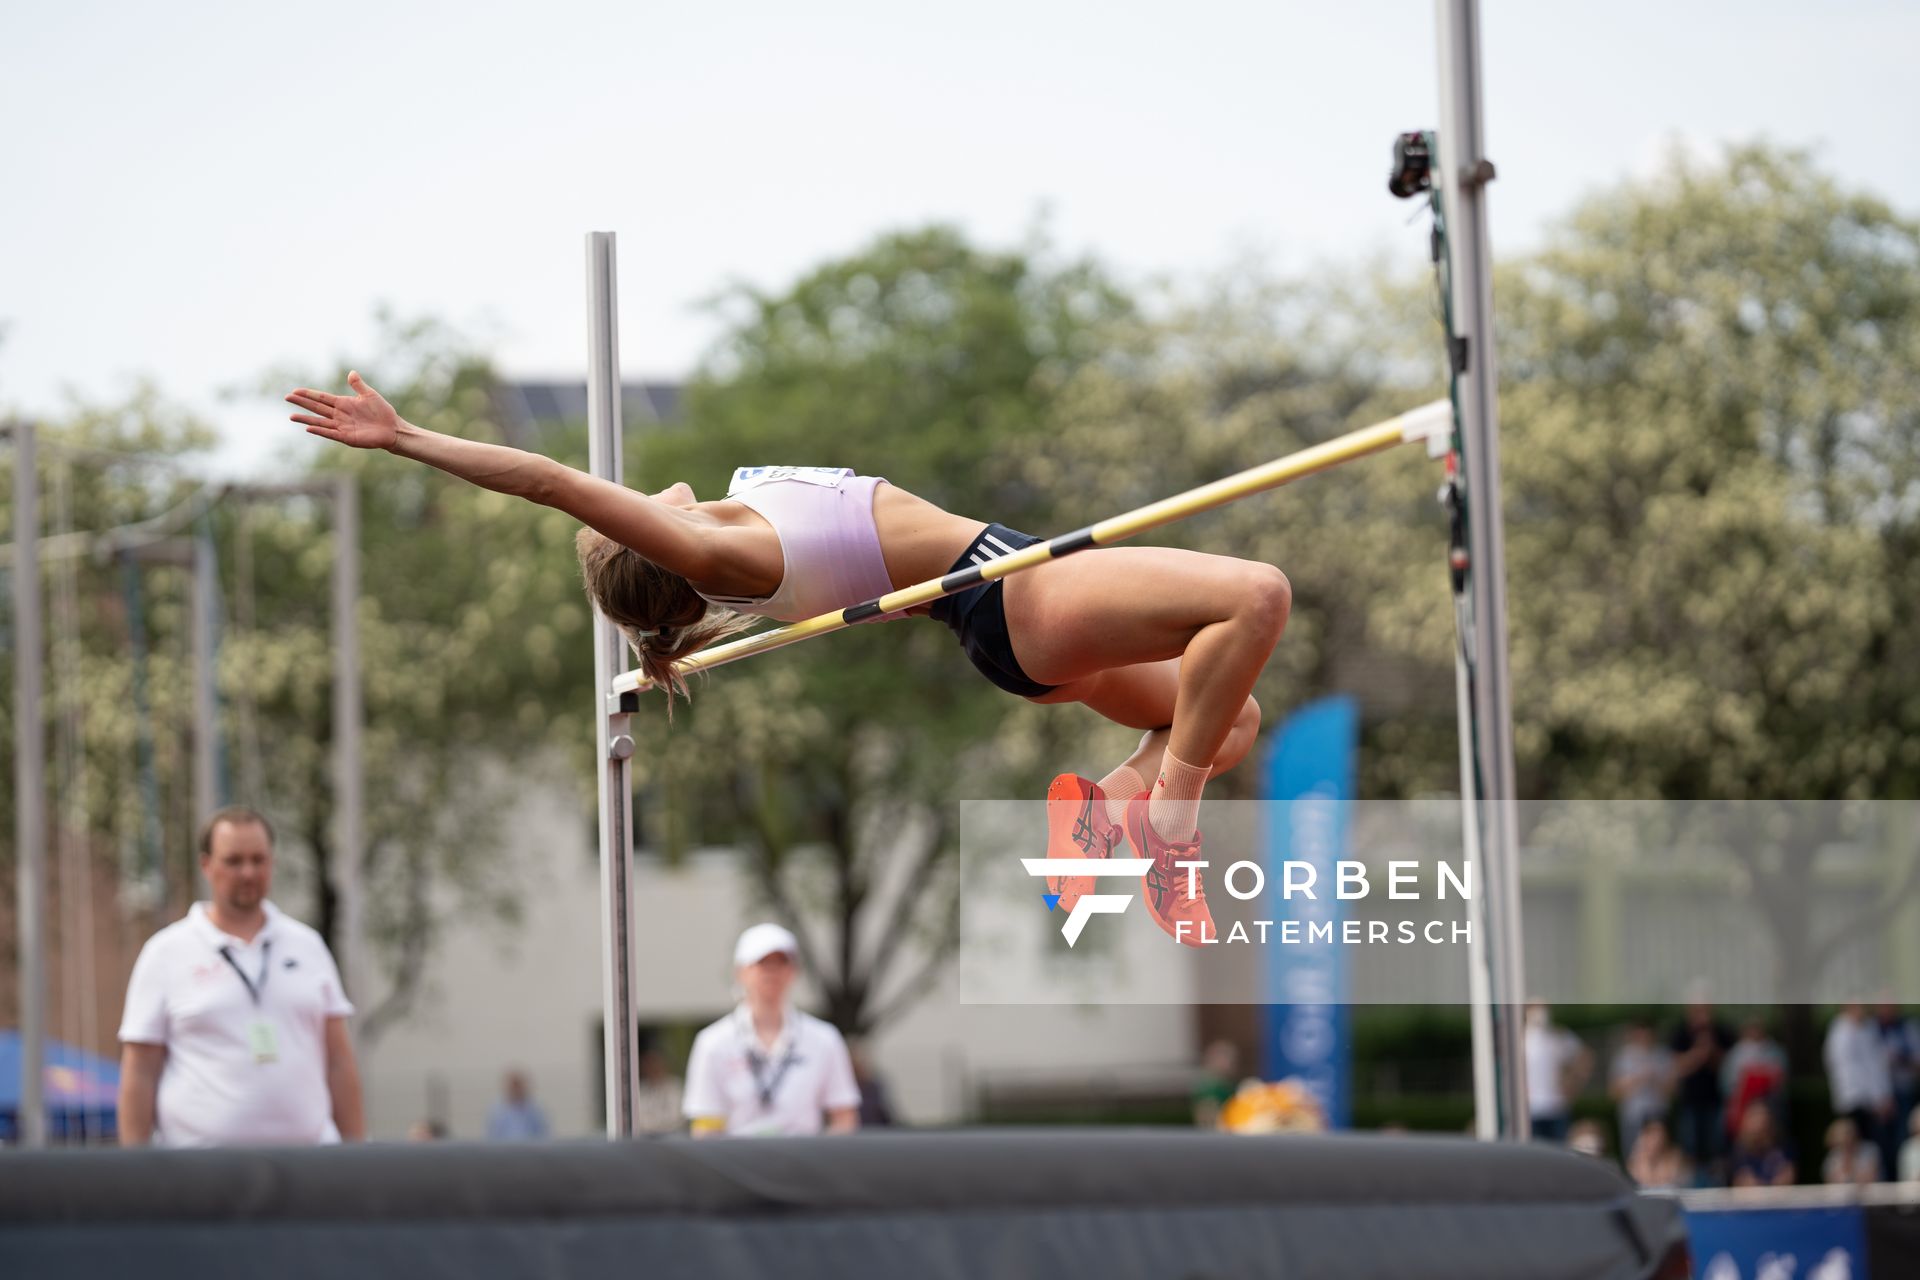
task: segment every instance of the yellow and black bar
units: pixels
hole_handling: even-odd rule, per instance
[[[985,582],[1002,578],[1090,547],[1111,545],[1149,530],[1214,509],[1315,473],[1410,442],[1447,436],[1453,429],[1452,403],[1442,399],[1368,427],[987,562],[844,608],[760,633],[694,654],[675,665],[682,674],[711,669],[845,628],[870,618],[926,604]],[[652,687],[642,672],[634,669],[612,679],[610,693],[616,695]]]

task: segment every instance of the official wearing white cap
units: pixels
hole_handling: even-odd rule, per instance
[[[683,1108],[695,1137],[790,1135],[851,1132],[857,1128],[860,1094],[844,1039],[836,1028],[793,1007],[788,996],[798,973],[798,944],[792,932],[776,924],[762,922],[742,932],[734,952],[735,976],[743,998],[733,1011],[700,1031],[694,1042],[687,1069]]]

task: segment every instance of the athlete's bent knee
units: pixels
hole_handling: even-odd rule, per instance
[[[1257,734],[1261,724],[1262,713],[1256,699],[1250,696],[1246,700],[1235,722],[1234,732],[1246,734],[1250,739]]]
[[[1251,696],[1245,701],[1220,749],[1216,754],[1213,766],[1214,773],[1225,772],[1235,766],[1249,754],[1256,740],[1261,721],[1261,713],[1256,701]]]
[[[1291,609],[1291,585],[1284,573],[1276,567],[1269,565],[1248,565],[1245,580],[1240,592],[1238,612],[1261,631],[1277,638],[1284,628]]]

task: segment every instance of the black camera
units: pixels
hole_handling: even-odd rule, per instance
[[[1393,153],[1394,161],[1388,184],[1390,193],[1402,200],[1431,189],[1432,135],[1424,130],[1401,133],[1395,140]]]

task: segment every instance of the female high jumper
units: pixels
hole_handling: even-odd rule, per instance
[[[1198,808],[1206,779],[1242,761],[1253,745],[1261,717],[1251,692],[1288,619],[1291,586],[1278,568],[1265,564],[1175,548],[1092,548],[906,611],[932,617],[953,629],[972,664],[999,688],[1038,703],[1077,702],[1124,726],[1146,731],[1134,753],[1097,783],[1063,774],[1049,788],[1049,857],[1107,857],[1123,840],[1151,864],[1145,894],[1154,921],[1177,941],[1198,946],[1215,938],[1201,874],[1175,865],[1199,858]],[[686,688],[673,663],[752,624],[745,614],[796,622],[1008,554],[1041,540],[1004,526],[956,515],[881,479],[831,467],[742,467],[723,500],[700,502],[684,482],[647,496],[522,450],[446,436],[408,423],[355,372],[346,396],[301,387],[286,397],[310,434],[360,449],[385,449],[484,487],[564,511],[584,524],[576,545],[588,592],[628,639],[646,675],[670,697]],[[1052,880],[1066,909],[1095,884],[1091,876]]]

